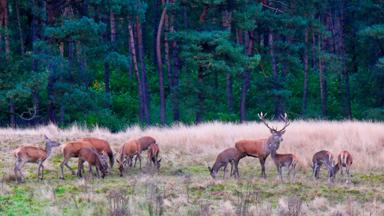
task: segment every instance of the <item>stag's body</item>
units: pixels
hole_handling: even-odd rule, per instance
[[[120,176],[123,176],[123,173],[126,166],[132,166],[132,160],[134,156],[136,156],[135,161],[135,165],[138,158],[139,159],[140,167],[141,170],[141,161],[140,150],[140,146],[139,142],[135,139],[132,139],[124,143],[120,150],[120,157],[117,161],[117,162],[119,165]]]
[[[340,170],[341,170],[341,174],[343,175],[343,168],[345,169],[347,176],[348,177],[347,182],[350,181],[351,177],[350,172],[350,167],[352,166],[353,160],[352,156],[349,152],[344,150],[345,151],[340,152],[340,154],[338,156],[338,163],[337,165]]]
[[[328,172],[328,181],[332,183],[338,170],[338,166],[335,163],[333,155],[331,152],[324,150],[318,152],[313,155],[312,163],[313,175],[314,178],[318,180],[319,176],[320,167],[323,165],[327,168]]]
[[[101,176],[103,179],[107,173],[108,167],[107,160],[103,154],[99,154],[95,148],[91,148],[85,147],[86,148],[81,148],[78,155],[79,159],[79,167],[83,167],[84,162],[87,161],[87,162],[89,166],[89,172],[92,177],[92,166],[95,166],[96,168],[97,177],[100,177],[99,171],[102,173]],[[81,174],[80,172],[80,176],[81,178]]]
[[[271,151],[271,156],[277,168],[278,173],[280,177],[280,180],[283,181],[283,177],[282,170],[284,167],[287,168],[288,172],[288,177],[291,177],[291,181],[292,179],[294,182],[295,176],[295,169],[298,162],[298,157],[293,154],[279,154],[275,152],[277,151]]]
[[[68,162],[70,158],[75,157],[75,158],[79,157],[79,151],[83,148],[94,148],[89,141],[74,141],[64,144],[62,151],[64,159],[60,165],[61,171],[61,179],[64,179],[64,166],[65,166],[70,170],[73,175],[75,175],[75,171],[68,165]],[[80,177],[81,173],[81,167],[78,167],[78,174]]]
[[[225,178],[227,166],[230,162],[231,166],[230,176],[234,175],[235,177],[239,177],[238,164],[240,160],[240,159],[244,157],[236,148],[228,148],[223,151],[218,155],[214,164],[212,168],[208,167],[209,172],[210,170],[210,175],[214,178],[216,178],[216,176],[219,170],[223,167],[224,171],[223,179],[224,178]]]
[[[262,112],[259,115],[260,120],[269,128],[271,133],[270,137],[265,139],[251,140],[241,140],[236,142],[235,146],[242,156],[249,156],[259,158],[261,166],[261,176],[265,178],[266,177],[265,170],[265,162],[267,158],[271,152],[271,149],[278,150],[279,146],[283,139],[282,136],[285,132],[285,129],[290,123],[287,118],[286,114],[280,118],[284,119],[285,124],[283,128],[279,130],[270,127],[266,122],[264,118],[265,116]]]
[[[159,155],[160,151],[159,147],[156,143],[152,143],[148,148],[147,157],[148,155],[149,163],[152,164],[159,172],[160,166],[161,159],[159,159]]]
[[[138,139],[137,140],[138,144],[139,143],[140,148],[140,152],[147,150],[148,150],[148,149],[152,144],[156,144],[156,140],[152,137],[148,136],[144,136],[142,137]]]
[[[104,152],[108,155],[110,164],[111,169],[112,168],[114,164],[114,156],[111,148],[109,144],[106,140],[101,139],[92,137],[86,137],[88,138],[84,138],[77,140],[80,141],[84,141],[88,142],[96,149],[98,153],[103,152]]]
[[[21,180],[22,181],[24,181],[24,177],[21,171],[22,167],[27,163],[34,163],[38,164],[38,172],[37,177],[41,179],[42,181],[43,177],[44,167],[43,162],[51,155],[52,149],[53,148],[59,146],[60,144],[54,141],[49,140],[45,135],[46,145],[45,149],[39,147],[31,146],[22,146],[18,148],[13,151],[13,154],[16,159],[15,167],[14,170],[16,179],[18,179],[18,174],[20,174]]]

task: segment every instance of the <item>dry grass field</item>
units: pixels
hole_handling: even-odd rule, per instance
[[[301,158],[296,183],[281,183],[277,177],[275,167],[269,156],[267,160],[267,179],[261,179],[259,160],[252,158],[244,158],[239,162],[240,176],[239,180],[221,178],[214,180],[210,177],[207,166],[212,165],[218,153],[228,147],[233,147],[236,140],[243,139],[255,139],[269,136],[269,130],[262,124],[256,123],[238,124],[214,122],[193,126],[177,125],[162,128],[154,127],[143,129],[135,126],[118,133],[110,133],[107,129],[95,128],[90,130],[75,126],[62,130],[53,125],[27,129],[0,129],[0,173],[1,177],[0,194],[0,215],[189,215],[384,215],[384,123],[345,121],[341,122],[323,121],[294,121],[288,128],[278,152],[285,153],[294,153]],[[115,151],[126,139],[148,135],[153,136],[158,142],[161,150],[162,166],[159,175],[144,165],[142,172],[137,169],[129,170],[125,177],[119,177],[116,166],[105,179],[86,178],[82,179],[73,176],[66,170],[66,180],[59,180],[59,165],[62,159],[59,147],[45,164],[45,181],[37,181],[37,166],[33,164],[25,165],[24,172],[27,182],[20,184],[15,183],[13,173],[14,159],[10,152],[19,145],[32,144],[43,146],[43,134],[62,143],[82,137],[93,136],[108,140]],[[345,149],[351,152],[354,157],[352,184],[346,184],[344,178],[338,174],[336,183],[331,185],[327,183],[325,170],[321,171],[322,177],[317,183],[312,180],[309,164],[314,153],[324,149],[336,154]],[[72,158],[70,166],[75,167],[77,160]],[[271,122],[275,126],[281,126],[280,122]]]

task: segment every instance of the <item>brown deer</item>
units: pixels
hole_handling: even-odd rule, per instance
[[[64,166],[65,166],[71,171],[72,175],[73,175],[77,174],[75,172],[68,164],[69,159],[73,157],[77,158],[79,156],[79,152],[82,148],[86,148],[86,147],[90,148],[94,148],[90,142],[86,141],[74,141],[66,143],[65,143],[62,149],[63,156],[64,158],[60,165],[61,170],[61,174],[60,179],[64,179]],[[81,174],[81,167],[78,167],[78,176],[82,175]]]
[[[328,172],[328,182],[330,183],[334,181],[335,176],[339,169],[339,166],[335,163],[333,154],[330,152],[325,150],[321,150],[313,155],[312,164],[313,175],[314,179],[319,179],[319,174],[321,166],[323,165],[327,168]]]
[[[209,171],[211,176],[215,179],[219,170],[223,167],[224,175],[223,173],[223,178],[225,178],[227,166],[230,162],[231,166],[230,176],[239,177],[238,164],[241,158],[242,158],[246,155],[242,155],[236,148],[228,148],[223,151],[218,155],[212,169],[209,165],[208,168]]]
[[[108,164],[107,159],[103,151],[100,155],[95,148],[84,147],[86,148],[81,148],[78,155],[79,159],[79,166],[81,170],[83,167],[84,162],[87,161],[87,162],[89,166],[89,173],[92,177],[92,167],[95,166],[96,168],[96,173],[98,178],[100,178],[99,170],[101,172],[101,176],[103,179],[108,172]],[[81,174],[80,172],[80,177],[82,177]]]
[[[271,153],[271,157],[273,160],[277,168],[278,173],[280,177],[280,179],[283,183],[283,175],[282,171],[283,168],[287,168],[288,172],[288,177],[292,180],[290,181],[294,181],[295,179],[296,170],[295,169],[298,162],[298,159],[296,155],[292,154],[278,154],[274,148],[270,149]]]
[[[137,159],[139,159],[140,167],[141,170],[141,161],[140,150],[140,146],[139,142],[135,139],[130,139],[132,140],[129,140],[123,144],[120,150],[120,155],[119,159],[116,159],[116,163],[117,162],[119,166],[120,176],[122,177],[125,169],[132,166],[132,161],[134,156],[136,156],[135,163],[136,164]]]
[[[338,161],[337,166],[341,171],[341,175],[343,175],[343,169],[344,167],[347,175],[347,183],[351,181],[350,167],[352,166],[353,160],[352,156],[349,152],[344,150],[345,151],[341,151],[338,156]]]
[[[13,154],[16,159],[14,171],[17,182],[18,180],[18,174],[19,174],[22,182],[24,181],[24,177],[21,171],[21,170],[25,164],[26,163],[34,163],[38,164],[38,171],[37,177],[41,180],[43,179],[44,167],[43,163],[50,157],[53,148],[58,146],[61,144],[59,143],[51,140],[46,136],[44,136],[46,145],[45,144],[45,149],[33,146],[22,146],[18,148],[13,151]]]
[[[109,157],[110,167],[112,168],[114,164],[114,155],[111,148],[109,144],[106,140],[101,139],[92,137],[88,137],[86,138],[82,138],[78,140],[81,141],[86,141],[90,143],[99,153],[101,152],[105,152],[108,156]]]
[[[255,140],[241,140],[236,142],[235,146],[238,151],[244,156],[249,156],[254,157],[259,159],[261,166],[261,176],[266,179],[265,168],[265,162],[271,151],[268,146],[273,146],[277,150],[280,144],[283,140],[282,136],[285,132],[285,129],[291,124],[287,117],[287,114],[282,115],[281,117],[285,124],[282,129],[279,130],[271,127],[268,125],[265,119],[265,115],[263,113],[257,114],[266,127],[270,129],[271,134],[268,138]]]
[[[159,154],[160,152],[159,147],[156,143],[152,143],[149,147],[147,153],[148,158],[149,160],[149,164],[153,164],[153,165],[159,172],[160,167],[161,157],[159,160]]]

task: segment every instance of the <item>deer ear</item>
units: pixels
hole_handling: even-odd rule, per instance
[[[208,165],[208,169],[211,173],[212,172],[212,168],[209,166]]]
[[[44,137],[46,140],[50,140],[45,134]]]
[[[160,158],[158,161],[158,163],[160,163],[162,159]]]
[[[283,130],[279,132],[282,134],[280,135],[282,135],[287,131]]]

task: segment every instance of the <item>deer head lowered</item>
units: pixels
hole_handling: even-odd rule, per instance
[[[280,144],[283,140],[282,136],[285,132],[285,129],[290,125],[290,121],[288,119],[287,114],[282,115],[281,118],[284,122],[283,128],[279,130],[277,128],[273,128],[269,126],[265,119],[265,115],[262,113],[258,114],[260,119],[266,127],[270,129],[271,135],[267,139],[247,140],[241,140],[236,142],[235,146],[240,153],[244,156],[249,156],[259,158],[262,170],[262,177],[266,177],[265,170],[265,162],[267,158],[271,152],[271,150],[275,150],[275,151],[279,148]]]

